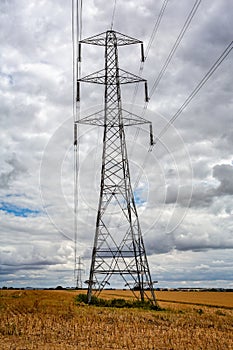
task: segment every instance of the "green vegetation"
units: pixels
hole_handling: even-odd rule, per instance
[[[155,310],[159,311],[163,310],[156,304],[155,306],[151,301],[131,300],[126,300],[122,298],[116,298],[108,300],[107,299],[99,298],[95,296],[92,296],[90,305],[92,305],[101,307],[105,307],[126,308],[141,308],[147,310]],[[81,302],[82,303],[88,304],[87,294],[78,294],[75,298],[75,303],[79,306]]]

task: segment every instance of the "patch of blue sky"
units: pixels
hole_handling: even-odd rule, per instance
[[[0,210],[4,212],[9,214],[13,214],[14,216],[23,217],[27,217],[36,216],[40,214],[41,213],[40,210],[36,210],[28,208],[20,207],[10,203],[4,202],[0,202]]]
[[[4,196],[8,198],[15,197],[26,197],[24,196],[26,195],[17,193],[15,194],[7,194]]]
[[[136,205],[141,206],[146,202],[145,198],[143,196],[142,189],[138,189],[134,191],[134,197]]]

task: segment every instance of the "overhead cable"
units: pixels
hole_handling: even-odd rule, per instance
[[[156,144],[168,129],[180,115],[187,106],[197,94],[199,91],[203,86],[210,78],[220,65],[226,58],[229,54],[233,48],[233,41],[230,42],[230,43],[212,66],[199,83],[196,87],[191,93],[181,106],[169,121],[162,130],[156,138],[154,144]]]
[[[179,34],[168,56],[153,85],[151,89],[151,92],[150,97],[152,96],[161,80],[171,60],[180,44],[195,14],[202,0],[196,0]]]
[[[157,35],[160,23],[164,14],[167,4],[169,0],[164,0],[164,1],[161,8],[157,19],[154,26],[150,39],[145,51],[145,60],[147,59],[149,52],[154,40],[156,35]]]
[[[74,131],[74,278],[76,278],[77,251],[77,245],[78,223],[78,217],[77,219],[78,211],[78,193],[79,171],[79,150],[78,133],[77,122],[80,118],[80,104],[79,99],[77,96],[78,92],[77,83],[79,76],[81,76],[81,61],[79,56],[77,53],[78,44],[82,37],[82,0],[72,0],[72,56],[73,70],[72,68],[73,76],[73,109]]]
[[[159,14],[157,18],[153,29],[147,46],[145,52],[145,59],[142,61],[141,61],[138,75],[141,77],[144,67],[145,62],[149,54],[149,52],[156,36],[158,32],[159,26],[163,17],[167,4],[169,0],[164,0],[164,1],[160,10]],[[137,83],[135,86],[134,92],[132,100],[132,104],[134,104],[137,93],[139,84]]]
[[[111,31],[113,29],[114,19],[115,19],[116,5],[116,0],[114,0],[114,4],[112,16],[111,23],[111,27],[110,25]]]
[[[197,94],[199,91],[210,78],[220,65],[227,57],[229,55],[233,48],[233,41],[230,42],[230,43],[223,52],[220,56],[211,67],[209,70],[188,97],[177,111],[164,127],[159,134],[155,139],[153,147],[155,147],[169,128],[180,115],[187,106]],[[134,184],[133,189],[134,187],[134,191],[138,185],[143,173],[143,168],[144,170],[147,162],[148,162],[149,158],[149,153],[152,149],[152,147],[150,147],[150,148],[144,159],[143,164]]]

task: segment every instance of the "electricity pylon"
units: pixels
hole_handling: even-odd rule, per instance
[[[146,101],[148,101],[146,80],[119,68],[118,63],[118,47],[127,45],[140,44],[141,48],[142,61],[144,61],[143,45],[141,41],[112,30],[79,41],[79,60],[81,49],[81,43],[96,45],[105,47],[105,68],[101,70],[79,79],[77,89],[79,101],[79,82],[86,82],[105,85],[104,109],[79,120],[78,123],[100,126],[104,127],[100,193],[92,258],[88,283],[88,301],[90,302],[93,293],[100,293],[105,286],[110,284],[109,281],[112,276],[120,275],[136,296],[135,290],[139,291],[139,298],[143,300],[148,299],[155,303],[155,296],[138,216],[131,182],[124,127],[146,123],[150,125],[151,146],[153,144],[152,127],[150,122],[122,108],[121,93],[121,84],[144,82],[145,86]]]
[[[76,269],[77,273],[76,285],[76,289],[81,289],[83,288],[82,279],[82,272],[83,270],[82,265],[83,265],[81,261],[81,257],[79,255],[78,262],[78,268]]]

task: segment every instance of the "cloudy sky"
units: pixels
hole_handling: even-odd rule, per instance
[[[0,180],[0,286],[74,286],[73,195],[73,154],[71,4],[71,0],[0,0],[0,120],[1,158]],[[133,183],[138,185],[134,190],[152,276],[159,281],[158,287],[188,286],[232,288],[233,218],[233,130],[233,52],[231,52],[194,99],[162,138],[152,152],[148,153],[149,136],[147,127],[126,129],[127,141]],[[144,117],[153,122],[155,138],[232,40],[232,22],[233,4],[227,0],[203,0],[151,99]],[[102,129],[80,126],[80,156],[79,197],[77,254],[82,257],[83,280],[88,278],[96,212],[98,201]],[[194,4],[195,0],[170,0],[148,54],[142,74],[151,89]],[[163,1],[147,0],[117,0],[113,28],[117,31],[142,40],[147,47]],[[106,31],[110,26],[115,1],[87,0],[83,2],[83,38]],[[82,117],[103,107],[103,87],[82,83],[81,92],[81,111]],[[86,75],[104,67],[104,48],[82,45],[82,74]],[[140,64],[140,47],[119,48],[120,67],[138,75]],[[134,86],[130,84],[122,89],[122,97],[139,116],[144,106],[143,87],[139,86],[133,107]]]

